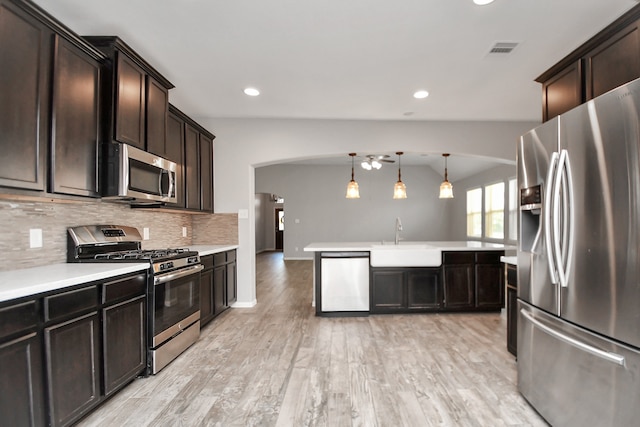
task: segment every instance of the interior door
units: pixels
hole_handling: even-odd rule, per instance
[[[274,218],[275,216],[275,251],[283,251],[283,246],[284,224],[284,212],[283,208],[276,208]]]

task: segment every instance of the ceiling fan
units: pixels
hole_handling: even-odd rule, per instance
[[[361,167],[366,170],[379,169],[382,167],[382,163],[394,163],[396,160],[389,159],[390,155],[365,155],[361,163]]]

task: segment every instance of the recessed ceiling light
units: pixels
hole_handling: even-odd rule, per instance
[[[428,97],[429,93],[428,91],[424,90],[418,90],[413,94],[414,98],[421,99]]]
[[[249,96],[257,96],[261,93],[260,92],[258,89],[250,87],[244,89],[244,93]]]
[[[473,2],[477,5],[486,5],[491,3],[495,0],[473,0]]]

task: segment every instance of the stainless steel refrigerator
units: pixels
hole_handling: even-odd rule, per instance
[[[552,426],[627,426],[640,424],[640,80],[636,80],[586,103],[546,123],[522,136],[518,144],[517,161],[519,195],[520,199],[518,257],[518,389],[535,408]]]

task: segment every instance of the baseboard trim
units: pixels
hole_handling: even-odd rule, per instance
[[[255,298],[253,301],[249,302],[237,302],[233,303],[231,307],[234,308],[252,308],[257,304],[257,300]]]

